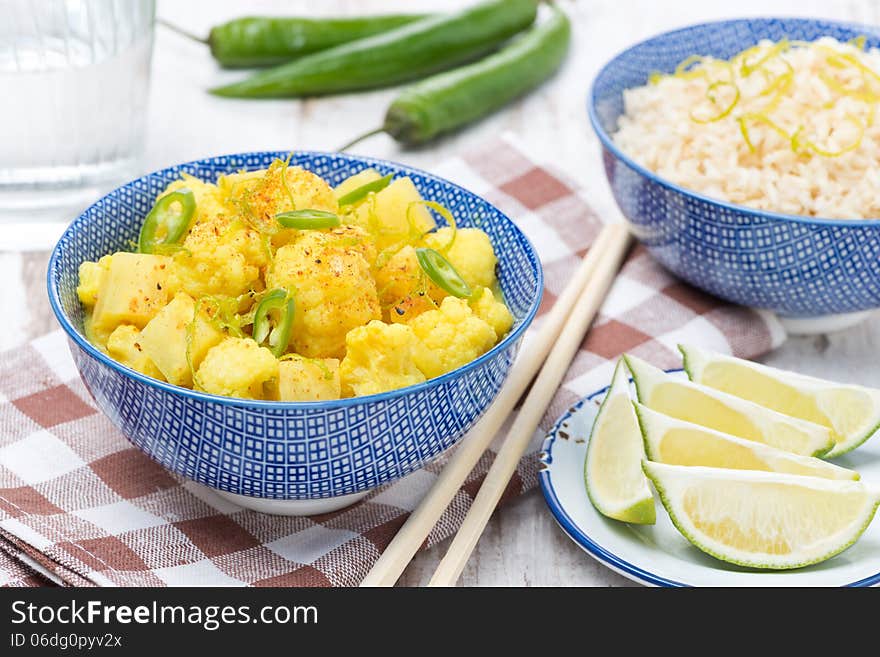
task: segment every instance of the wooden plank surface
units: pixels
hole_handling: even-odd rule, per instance
[[[403,152],[386,136],[375,137],[356,148],[355,152],[397,160],[431,170],[448,155],[505,131],[513,131],[535,155],[565,169],[589,191],[596,210],[608,212],[613,206],[599,163],[598,146],[587,122],[584,101],[590,79],[608,58],[631,43],[659,31],[689,23],[736,15],[812,15],[880,24],[880,4],[875,0],[739,0],[735,3],[699,0],[579,0],[561,3],[572,17],[574,28],[573,49],[563,71],[537,93],[465,131],[424,149]],[[144,172],[189,159],[226,152],[290,148],[332,150],[352,136],[379,124],[393,91],[388,90],[316,100],[245,102],[208,97],[203,88],[239,75],[217,70],[203,46],[185,41],[160,29],[156,37],[146,151],[142,167]],[[631,583],[589,558],[559,530],[536,491],[503,507],[495,514],[459,582],[463,585],[558,586],[581,585],[617,586]],[[880,370],[871,364],[880,347],[880,315],[857,327],[827,336],[792,339],[765,360],[771,364],[844,381],[880,386]],[[56,328],[45,297],[46,252],[4,252],[0,242],[0,306],[6,314],[0,328],[0,349],[9,348]],[[466,4],[469,0],[252,0],[245,5],[247,13],[348,14],[399,10],[424,11],[452,8]],[[244,3],[228,0],[181,3],[159,0],[159,15],[204,34],[210,25],[244,12]],[[447,544],[419,554],[403,576],[402,585],[420,585],[428,581]]]

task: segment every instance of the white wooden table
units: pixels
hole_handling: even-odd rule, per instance
[[[524,100],[461,133],[418,151],[402,151],[387,136],[374,137],[353,150],[430,169],[449,155],[504,131],[513,131],[535,155],[563,167],[591,192],[595,208],[606,213],[614,208],[601,171],[597,143],[586,120],[585,97],[592,76],[606,60],[635,41],[676,26],[736,15],[808,15],[880,24],[880,3],[875,0],[665,0],[565,0],[561,3],[574,22],[573,46],[565,67],[555,79]],[[393,90],[313,100],[244,101],[217,99],[204,93],[204,88],[241,75],[218,70],[205,48],[159,28],[156,37],[144,172],[187,160],[228,152],[286,148],[333,150],[353,136],[380,124]],[[583,554],[555,525],[538,492],[533,492],[497,511],[461,579],[462,585],[585,585],[616,586],[630,583]],[[198,33],[206,33],[210,25],[243,14],[347,14],[392,11],[414,12],[453,9],[473,0],[202,0],[183,3],[159,0],[158,15]],[[766,359],[768,363],[836,379],[880,386],[880,370],[872,363],[880,341],[880,315],[860,326],[834,335],[791,340]],[[0,241],[0,306],[5,314],[0,329],[0,349],[13,346],[57,327],[45,301],[44,279],[46,252],[6,252]],[[404,575],[402,584],[425,584],[446,548],[445,544],[417,556]]]

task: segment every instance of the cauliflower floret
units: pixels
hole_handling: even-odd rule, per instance
[[[207,295],[239,296],[258,284],[262,267],[268,263],[268,250],[258,232],[225,215],[218,215],[194,225],[184,242],[182,250],[174,255],[173,272],[179,287],[195,298]]]
[[[259,399],[264,397],[263,386],[278,378],[278,361],[268,349],[261,347],[251,338],[228,338],[209,350],[197,371],[196,382],[206,392],[224,396]]]
[[[309,358],[342,358],[345,354],[346,334],[351,330],[381,316],[375,283],[370,271],[370,266],[363,254],[372,248],[368,236],[361,230],[352,226],[345,226],[328,231],[302,231],[294,242],[278,250],[272,267],[266,274],[267,289],[284,288],[294,293],[296,305],[291,343],[292,351]]]
[[[496,332],[488,323],[473,314],[466,301],[453,297],[447,297],[443,301],[439,309],[423,313],[409,322],[410,326],[422,345],[414,353],[413,357],[416,365],[428,380],[457,368],[473,360],[493,347],[497,340]]]
[[[338,359],[309,359],[296,355],[292,355],[279,363],[279,400],[284,401],[312,401],[337,399],[341,396],[340,369],[340,363]]]
[[[265,232],[274,232],[278,227],[275,216],[281,212],[299,209],[315,209],[337,213],[338,206],[333,189],[320,177],[297,166],[288,166],[276,159],[265,171],[236,174],[224,177],[217,183],[221,196],[225,193],[227,202],[243,223],[258,227]],[[273,245],[281,246],[294,239],[298,230],[279,230],[273,238]]]
[[[411,179],[406,177],[396,179],[384,189],[360,203],[352,214],[347,215],[347,221],[363,228],[373,235],[380,252],[390,248],[412,242],[420,235],[434,228],[435,223],[429,211],[422,203],[423,199]]]
[[[419,265],[415,249],[411,246],[405,246],[392,256],[375,273],[376,283],[380,304],[384,310],[382,318],[389,322],[403,323],[426,311],[436,308],[438,304],[447,294],[427,278]]]
[[[503,301],[496,299],[491,290],[487,288],[478,288],[468,302],[475,315],[489,324],[495,331],[498,338],[504,336],[512,327],[514,320],[512,315]]]
[[[457,230],[453,244],[448,250],[444,250],[452,238],[452,228],[444,227],[433,233],[426,235],[425,241],[428,246],[441,252],[449,261],[471,288],[482,287],[492,288],[496,281],[495,270],[497,259],[490,240],[487,234],[481,230],[474,228],[461,228]]]
[[[79,284],[76,291],[81,302],[86,309],[90,309],[96,304],[99,290],[103,281],[103,279],[110,267],[112,255],[105,255],[96,262],[86,261],[81,264],[79,268]]]
[[[161,380],[165,380],[161,372],[150,358],[145,353],[140,342],[141,334],[140,330],[135,326],[127,324],[121,324],[110,335],[107,342],[107,352],[114,359],[129,367],[146,375]]]
[[[415,352],[418,348],[418,343],[412,329],[408,326],[400,324],[389,325],[379,321],[371,321],[368,325],[352,329],[346,337],[347,354],[340,364],[343,397],[375,394],[423,382],[426,378],[414,363]]]

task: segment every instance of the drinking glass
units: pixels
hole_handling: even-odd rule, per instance
[[[106,189],[134,173],[143,142],[153,36],[155,0],[0,0],[0,209],[0,221],[27,222],[50,216],[57,220],[65,209],[87,204]]]

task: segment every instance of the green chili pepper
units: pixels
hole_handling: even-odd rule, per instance
[[[267,343],[274,356],[279,357],[283,354],[289,343],[295,311],[295,300],[287,291],[281,288],[277,288],[268,293],[258,304],[254,317],[252,337],[260,345]],[[279,311],[275,318],[271,315],[272,311]]]
[[[326,211],[314,209],[299,210],[283,212],[276,215],[276,219],[280,225],[286,228],[292,228],[301,230],[312,229],[324,229],[331,228],[341,225],[341,220],[336,214]]]
[[[243,17],[213,27],[207,40],[214,58],[223,66],[229,68],[270,66],[290,61],[307,54],[394,29],[423,18],[425,15],[405,15],[384,15],[340,18],[260,17]]]
[[[393,173],[360,186],[338,199],[339,206],[345,206],[354,204],[366,197],[370,192],[379,192],[388,186],[393,178]]]
[[[146,217],[142,225],[138,241],[138,251],[142,253],[152,253],[158,250],[162,246],[173,245],[180,242],[189,227],[196,208],[196,202],[193,194],[190,190],[183,188],[168,194],[158,200]],[[174,210],[175,203],[179,203],[180,207],[179,212]]]
[[[389,31],[307,55],[299,59],[258,73],[241,81],[210,90],[214,95],[242,98],[313,96],[388,86],[454,67],[492,51],[515,34],[534,22],[537,11],[537,0],[485,0],[475,5],[451,14],[428,17]]]
[[[402,90],[389,107],[381,129],[370,131],[340,149],[345,150],[366,137],[385,132],[404,145],[420,145],[442,134],[453,131],[494,111],[534,88],[553,74],[563,62],[569,46],[571,28],[567,15],[551,4],[552,14],[496,52],[474,63],[429,77]]]
[[[416,253],[419,265],[428,277],[439,287],[455,297],[462,298],[468,298],[473,294],[470,287],[447,259],[434,249],[428,248],[417,248]]]

